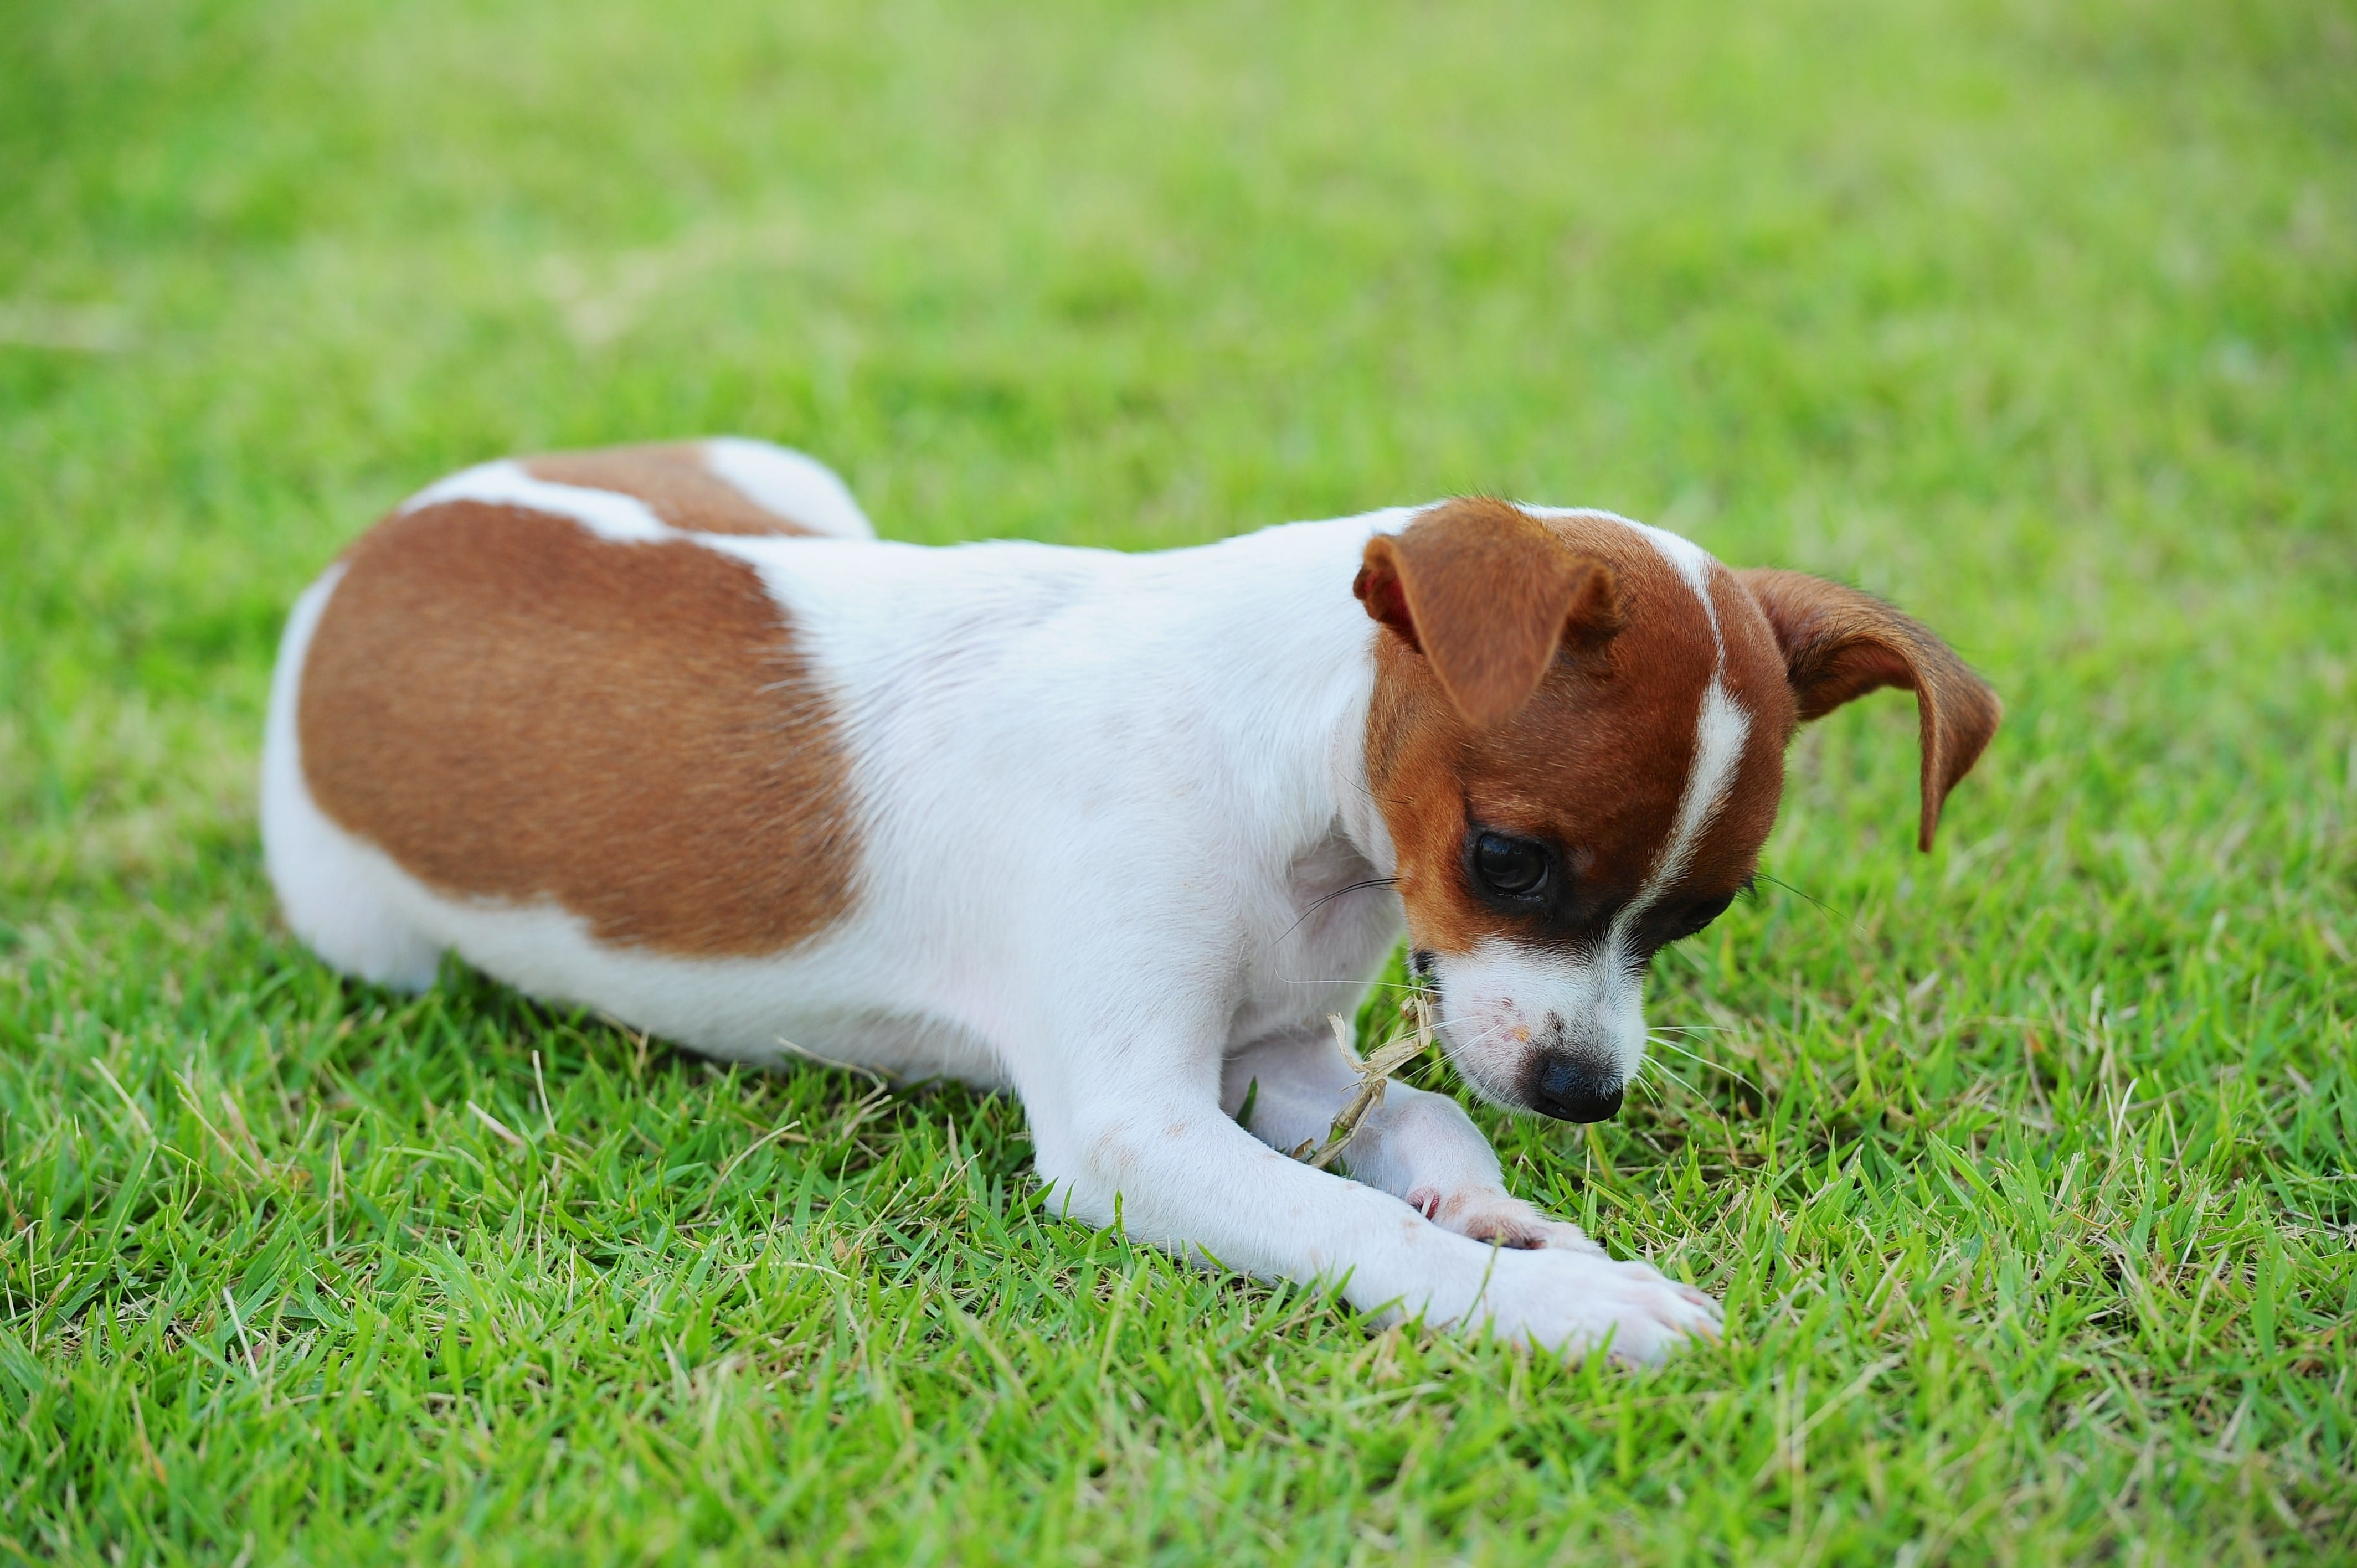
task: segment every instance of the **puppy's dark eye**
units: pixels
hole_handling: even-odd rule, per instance
[[[1476,839],[1471,858],[1476,875],[1491,890],[1511,897],[1527,897],[1537,892],[1546,878],[1549,862],[1545,848],[1534,842],[1484,831]]]
[[[1724,897],[1697,903],[1689,907],[1678,916],[1673,940],[1680,940],[1698,933],[1713,922],[1731,906],[1732,897]]]

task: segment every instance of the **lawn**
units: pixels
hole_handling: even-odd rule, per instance
[[[93,1562],[1763,1562],[2350,1561],[2357,1541],[2357,22],[2330,5],[1982,2],[1303,5],[560,5],[551,0],[26,0],[0,32],[0,1555]],[[1918,856],[1910,704],[1877,697],[1803,736],[1760,895],[1656,966],[1657,1064],[1620,1120],[1591,1130],[1483,1117],[1519,1189],[1725,1297],[1728,1338],[1639,1375],[1363,1323],[1318,1292],[1200,1275],[1042,1207],[1018,1107],[952,1087],[724,1070],[449,969],[416,999],[339,981],[286,937],[259,870],[253,778],[270,653],[290,596],[376,513],[437,473],[500,452],[713,431],[779,438],[838,464],[888,535],[937,542],[1004,533],[1140,549],[1469,489],[1609,507],[1685,531],[1732,563],[1795,565],[1867,585],[1932,619],[2006,694],[2008,724]]]

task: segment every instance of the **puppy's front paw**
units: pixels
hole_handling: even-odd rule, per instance
[[[1583,1354],[1609,1342],[1613,1359],[1635,1366],[1659,1362],[1687,1338],[1718,1338],[1724,1321],[1720,1305],[1696,1288],[1671,1280],[1641,1261],[1616,1262],[1596,1251],[1547,1251],[1498,1255],[1475,1317],[1486,1315],[1491,1329],[1502,1337],[1567,1353]]]
[[[1465,1189],[1448,1193],[1433,1187],[1419,1187],[1408,1194],[1406,1201],[1436,1224],[1474,1240],[1519,1250],[1557,1250],[1602,1255],[1602,1249],[1573,1223],[1554,1219],[1534,1206],[1498,1189]]]

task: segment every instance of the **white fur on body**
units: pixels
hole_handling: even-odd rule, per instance
[[[843,539],[691,536],[754,564],[791,618],[798,647],[829,688],[849,757],[864,852],[853,911],[827,932],[775,958],[692,959],[598,945],[569,912],[452,897],[429,888],[320,813],[304,784],[294,716],[307,642],[338,581],[333,568],[296,606],[274,680],[264,768],[264,832],[270,870],[294,930],[339,968],[396,986],[429,985],[443,950],[534,995],[583,1003],[716,1057],[777,1064],[802,1051],[902,1076],[942,1075],[1018,1092],[1032,1124],[1039,1170],[1076,1218],[1123,1222],[1132,1236],[1267,1277],[1340,1279],[1352,1303],[1575,1349],[1610,1339],[1618,1355],[1647,1360],[1717,1321],[1708,1299],[1637,1262],[1620,1262],[1506,1193],[1490,1145],[1453,1101],[1396,1086],[1345,1151],[1353,1179],[1316,1170],[1276,1151],[1321,1134],[1353,1082],[1325,1015],[1351,1015],[1404,929],[1398,896],[1381,886],[1327,896],[1393,871],[1391,842],[1366,786],[1363,750],[1377,632],[1348,589],[1368,537],[1405,525],[1410,510],[1275,528],[1197,549],[1137,555],[1001,542],[937,549],[875,542],[838,480],[809,459],[785,454],[760,501],[791,516],[822,496]],[[541,481],[498,463],[444,480],[418,499],[504,500],[573,516],[608,538],[669,534],[638,502]],[[1539,1246],[1502,1251],[1481,1239],[1502,1230]],[[1256,1080],[1251,1132],[1232,1118]]]

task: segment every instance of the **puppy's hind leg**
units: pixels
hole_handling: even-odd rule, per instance
[[[392,881],[400,875],[381,854],[328,820],[312,798],[303,777],[297,722],[302,669],[313,632],[342,572],[339,565],[331,569],[299,597],[289,618],[274,678],[264,751],[261,787],[261,828],[267,868],[289,927],[298,938],[332,966],[371,982],[408,990],[423,990],[435,983],[441,948],[394,907]]]
[[[805,454],[769,443],[743,437],[723,436],[703,442],[705,460],[712,471],[767,510],[823,536],[852,540],[874,540],[877,532],[843,480],[830,467]]]

